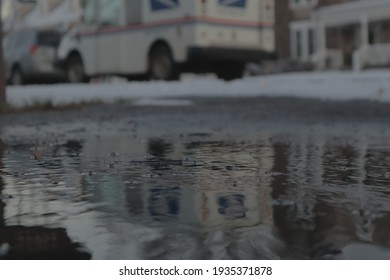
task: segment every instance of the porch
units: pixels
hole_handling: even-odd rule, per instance
[[[360,70],[364,68],[377,67],[390,67],[390,1],[386,0],[361,0],[354,2],[330,6],[317,10],[312,16],[312,21],[316,30],[317,51],[313,57],[313,60],[319,69],[349,69]]]

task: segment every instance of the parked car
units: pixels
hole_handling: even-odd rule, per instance
[[[40,81],[46,82],[49,81],[64,79],[64,72],[59,69],[61,68],[56,67],[57,55],[57,49],[61,40],[61,33],[56,31],[46,31],[31,29],[22,29],[10,32],[5,36],[4,43],[4,54],[6,73],[6,78],[8,83],[14,85],[21,85],[29,82]]]

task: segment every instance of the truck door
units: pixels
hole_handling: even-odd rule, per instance
[[[98,58],[98,70],[99,74],[115,74],[121,72],[121,36],[124,36],[124,31],[117,28],[124,24],[123,23],[125,5],[123,0],[99,0],[99,34],[97,38]]]
[[[79,47],[82,57],[86,73],[89,75],[93,75],[97,73],[97,59],[98,55],[97,51],[97,41],[98,19],[97,8],[98,8],[96,0],[88,0],[85,6],[83,15],[84,19],[84,23],[78,33],[75,35],[78,42]]]
[[[203,1],[199,3],[200,7],[200,14],[205,17],[210,24],[210,28],[207,32],[209,42],[214,45],[237,46],[259,44],[259,31],[258,24],[260,20],[260,3],[264,0],[217,0],[213,1]]]

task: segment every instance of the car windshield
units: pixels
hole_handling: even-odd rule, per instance
[[[57,32],[50,31],[47,31],[43,32],[39,32],[37,35],[37,43],[42,46],[49,46],[58,47],[60,43],[61,38],[61,34]]]

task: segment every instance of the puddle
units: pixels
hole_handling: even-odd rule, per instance
[[[194,103],[190,100],[180,99],[167,99],[149,98],[142,98],[133,101],[133,105],[138,106],[192,106],[193,104]]]
[[[336,259],[387,258],[390,254],[388,233],[390,229],[390,139],[376,139],[374,134],[361,140],[360,134],[351,134],[335,139],[332,133],[316,133],[315,129],[305,133],[299,132],[286,137],[274,130],[247,139],[230,137],[228,141],[221,136],[202,132],[177,138],[168,136],[133,137],[132,132],[126,133],[122,130],[97,137],[88,129],[67,134],[67,139],[61,134],[65,129],[51,130],[47,128],[48,133],[62,137],[62,141],[43,135],[33,141],[24,135],[4,135],[0,148],[0,258],[12,257],[50,258],[59,254],[66,258],[121,259]],[[52,240],[66,240],[59,245]],[[24,238],[15,241],[18,234]]]

